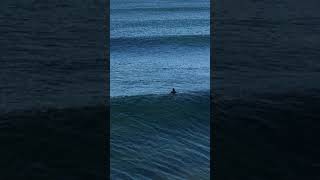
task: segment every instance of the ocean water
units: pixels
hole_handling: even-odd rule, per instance
[[[142,95],[111,98],[111,179],[209,179],[210,165],[210,137],[209,139],[210,129],[209,121],[210,113],[210,102],[208,99],[208,93],[194,94],[180,94],[176,96],[160,95]]]
[[[141,0],[137,1],[121,0],[112,0],[110,8],[110,32],[111,36],[110,45],[110,84],[111,106],[111,179],[209,179],[210,165],[210,100],[209,96],[210,80],[210,1],[197,1],[191,0],[185,1]],[[178,93],[175,97],[168,94],[174,87]]]
[[[110,44],[110,84],[111,96],[154,94],[161,94],[168,93],[173,88],[181,92],[209,90],[210,86],[210,61],[209,57],[210,45],[210,35],[209,31],[210,27],[210,6],[209,1],[176,1],[172,2],[168,1],[111,1],[110,24],[111,37]]]
[[[3,0],[0,7],[0,145],[0,179],[97,179],[105,177],[105,162],[104,155],[105,129],[107,108],[105,104],[106,98],[106,76],[104,55],[105,47],[105,33],[103,28],[105,11],[103,1],[77,1],[73,0],[59,1],[43,1]]]
[[[320,117],[319,109],[320,105],[320,64],[319,60],[320,54],[320,38],[319,34],[320,24],[319,1],[312,0],[308,1],[287,0],[275,1],[260,1],[248,0],[240,1],[222,0],[216,2],[216,34],[215,38],[216,78],[213,80],[216,94],[214,109],[215,119],[214,123],[216,126],[214,136],[216,151],[214,155],[215,170],[217,179],[314,179],[319,179],[320,151],[319,137]]]
[[[0,85],[1,93],[1,99],[0,108],[4,111],[8,111],[23,110],[32,108],[51,107],[67,107],[89,105],[103,104],[105,100],[96,97],[104,97],[105,77],[105,73],[104,47],[105,43],[103,31],[104,15],[104,8],[103,3],[98,1],[82,3],[70,0],[66,1],[59,1],[50,3],[39,1],[27,2],[17,0],[2,2],[0,18],[1,24],[1,36],[0,41],[2,45],[0,50],[1,56],[1,62],[0,69],[1,81]]]

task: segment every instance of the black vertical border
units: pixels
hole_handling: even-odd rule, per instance
[[[105,160],[105,168],[106,170],[105,179],[110,179],[110,122],[111,124],[110,115],[110,0],[105,0],[104,5],[105,5],[104,9],[105,9],[104,25],[105,39],[105,50],[104,54],[105,62],[106,73],[105,80],[105,90],[106,94],[105,98],[106,102],[106,118],[104,122],[105,132],[104,145],[105,151],[106,153],[104,158]]]
[[[216,123],[217,119],[216,114],[216,96],[215,91],[216,83],[215,85],[216,71],[216,63],[217,65],[216,58],[215,44],[216,34],[215,32],[216,28],[216,0],[210,0],[210,179],[216,179],[216,166],[215,155],[214,155],[216,151]]]

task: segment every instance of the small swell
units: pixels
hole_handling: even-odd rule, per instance
[[[210,131],[210,102],[209,93],[203,93],[185,94],[179,94],[175,96],[167,95],[144,95],[138,96],[116,97],[111,99],[111,155],[112,179],[120,178],[125,176],[129,179],[144,179],[148,178],[155,179],[187,179],[191,177],[200,177],[196,179],[209,179],[210,147],[210,141],[209,137]]]
[[[156,36],[134,37],[125,37],[111,38],[111,44],[112,44],[111,48],[115,50],[120,49],[134,47],[143,47],[148,46],[157,47],[167,45],[169,44],[187,46],[195,46],[208,47],[210,44],[210,36],[208,35],[202,35],[198,34],[200,35],[183,35],[161,36]]]

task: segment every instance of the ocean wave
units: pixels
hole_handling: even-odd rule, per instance
[[[110,42],[112,51],[113,50],[126,48],[133,47],[141,47],[139,48],[148,47],[153,47],[166,46],[170,44],[180,46],[191,46],[208,47],[210,44],[210,35],[208,34],[206,35],[200,34],[198,35],[180,35],[156,36],[134,37],[127,37],[111,38]]]
[[[159,28],[168,29],[172,29],[184,27],[184,28],[188,27],[188,28],[192,27],[197,28],[195,27],[200,28],[207,27],[209,35],[210,21],[209,17],[204,17],[202,18],[188,18],[166,19],[162,20],[156,19],[140,20],[111,20],[111,35],[114,36],[113,32],[117,32],[118,31],[122,28],[132,28],[130,29],[138,28],[142,28],[146,29],[150,28],[154,28],[161,29]]]
[[[210,7],[208,6],[206,7],[201,6],[197,7],[147,7],[141,8],[137,7],[133,8],[113,8],[111,9],[111,13],[124,13],[137,12],[141,13],[142,12],[179,12],[187,12],[191,11],[193,12],[204,11],[208,12],[210,11]]]
[[[174,96],[170,95],[151,95],[129,96],[117,97],[111,98],[111,177],[115,179],[123,177],[130,179],[143,179],[150,178],[154,179],[158,178],[163,179],[187,179],[192,177],[199,179],[209,179],[210,147],[210,125],[210,100],[208,92],[196,92],[192,93],[178,94]]]

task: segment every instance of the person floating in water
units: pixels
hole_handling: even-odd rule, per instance
[[[177,93],[174,88],[173,88],[171,92],[171,94],[176,94]]]

